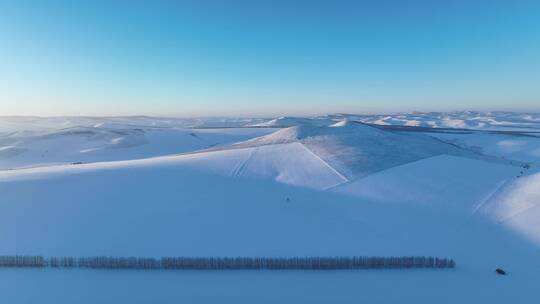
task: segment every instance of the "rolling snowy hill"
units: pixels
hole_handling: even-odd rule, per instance
[[[420,133],[392,132],[379,129],[360,123],[345,120],[328,126],[320,126],[304,122],[296,126],[283,129],[271,134],[233,145],[232,148],[239,148],[254,147],[290,143],[299,143],[348,179],[352,180],[383,170],[418,160],[443,154],[482,159],[495,162],[504,162],[503,160],[485,155],[481,155],[472,150],[463,148]]]
[[[538,220],[539,170],[538,139],[534,134],[449,131],[428,132],[423,129],[385,129],[357,122],[359,117],[338,115],[320,119],[287,119],[294,126],[272,124],[281,127],[188,128],[179,121],[167,127],[164,119],[88,119],[50,120],[11,118],[0,131],[0,254],[154,256],[238,256],[431,255],[455,258],[458,268],[447,271],[415,270],[312,272],[290,271],[279,273],[245,271],[231,272],[107,272],[57,269],[0,269],[0,281],[7,289],[0,294],[1,302],[101,303],[186,301],[192,303],[228,302],[243,303],[260,302],[262,292],[268,302],[315,303],[366,301],[391,304],[406,299],[416,303],[489,302],[493,303],[528,302],[536,297],[540,242]],[[507,277],[496,276],[492,271],[499,266],[510,272]],[[58,285],[65,286],[65,292],[58,294]],[[96,289],[107,289],[106,293],[91,292]],[[40,292],[25,292],[29,287]]]
[[[92,127],[78,126],[66,128],[54,128],[42,130],[32,130],[33,125],[18,131],[13,131],[0,136],[0,169],[7,169],[79,162],[88,162],[135,159],[193,151],[236,142],[272,132],[272,129],[251,128],[235,129],[195,129],[159,128],[133,124],[129,125],[121,124],[114,125],[103,123],[98,123]]]
[[[525,236],[530,240],[540,246],[540,173],[529,175],[514,179],[505,184],[488,200],[482,205],[479,211],[485,215],[491,218],[497,223],[505,226]]]

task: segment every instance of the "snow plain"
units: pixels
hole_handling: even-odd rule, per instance
[[[540,278],[539,171],[538,138],[535,133],[540,123],[534,114],[461,112],[457,113],[415,113],[390,116],[409,121],[437,122],[426,130],[423,124],[396,123],[407,128],[388,128],[391,118],[377,124],[382,116],[338,115],[310,118],[182,120],[141,117],[127,118],[0,118],[0,254],[154,256],[194,255],[198,256],[415,255],[447,256],[457,260],[457,269],[445,270],[289,271],[233,271],[229,272],[165,271],[103,271],[52,269],[0,269],[0,283],[6,288],[0,295],[1,303],[216,303],[356,303],[360,302],[381,303],[484,303],[535,303],[538,297],[536,283]],[[446,130],[449,120],[492,122],[473,126],[474,130]],[[497,266],[509,271],[506,277],[493,274]]]

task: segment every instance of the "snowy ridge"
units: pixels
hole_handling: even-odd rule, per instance
[[[347,115],[363,122],[385,125],[413,126],[435,128],[464,128],[490,130],[540,130],[540,113],[493,112],[471,111],[459,111],[455,112],[417,112],[382,115]]]
[[[114,129],[87,127],[72,127],[33,138],[25,139],[31,143],[43,142],[48,146],[51,140],[61,140],[61,151],[66,151],[66,139],[72,138],[77,141],[71,143],[78,150],[71,158],[73,162],[82,163],[112,160],[113,151],[106,151],[114,148],[119,157],[139,146],[144,146],[154,140],[148,139],[149,135],[169,135],[182,136],[195,151],[186,151],[190,155],[182,155],[124,163],[118,162],[110,164],[111,168],[123,165],[157,164],[161,161],[168,163],[172,160],[180,162],[190,159],[202,169],[217,173],[237,177],[270,179],[293,185],[319,189],[327,189],[380,171],[442,154],[474,158],[483,158],[477,152],[473,152],[420,133],[409,133],[391,132],[372,127],[365,124],[344,119],[327,127],[309,123],[306,119],[299,125],[283,129],[263,131],[272,133],[237,143],[213,148],[206,148],[212,145],[204,140],[209,135],[200,131],[166,130],[153,131],[140,129]],[[110,165],[98,164],[93,168],[106,168]],[[207,165],[195,159],[204,159],[211,165]],[[68,166],[62,166],[72,172],[78,171]],[[64,155],[60,159],[70,159]],[[100,154],[109,158],[99,158]]]
[[[527,130],[536,131],[540,131],[540,113],[493,112],[485,111],[458,111],[454,112],[417,112],[386,114],[370,114],[366,115],[346,114],[335,114],[308,118],[288,117],[281,117],[254,124],[260,126],[288,127],[303,124],[315,124],[319,126],[327,126],[347,120],[354,121],[358,121],[371,124],[386,125],[419,127],[436,128],[462,128],[482,130],[511,130],[522,131]]]
[[[200,130],[167,128],[129,127],[122,125],[112,125],[94,127],[77,126],[50,130],[15,131],[0,136],[0,170],[79,162],[97,162],[143,158],[195,151],[230,143],[240,141],[272,132],[272,129],[243,129],[239,130],[231,129],[224,130],[218,133],[211,129]]]
[[[308,124],[307,125],[323,126],[327,126],[335,122],[331,119],[320,117],[311,118],[299,117],[280,117],[278,118],[272,119],[268,121],[260,123],[247,125],[249,126],[266,127],[289,127]]]
[[[361,123],[344,120],[329,126],[321,126],[305,124],[282,129],[270,134],[226,147],[235,149],[295,142],[299,142],[347,179],[352,180],[399,165],[438,155],[445,154],[468,157],[478,158],[479,156],[470,151],[423,134],[412,134],[398,133],[381,130]]]
[[[30,179],[35,179],[103,170],[117,170],[123,168],[154,167],[165,167],[192,168],[221,175],[236,177],[264,179],[269,179],[288,184],[310,188],[325,189],[347,181],[342,175],[299,143],[292,143],[268,146],[240,149],[212,151],[134,160],[120,161],[98,162],[86,164],[74,164],[38,167],[25,169],[0,171],[0,181],[10,181]]]

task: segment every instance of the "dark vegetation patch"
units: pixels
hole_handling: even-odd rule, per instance
[[[189,270],[216,270],[267,269],[284,270],[288,269],[323,270],[356,269],[396,269],[419,268],[455,268],[454,260],[446,258],[417,256],[403,257],[364,257],[360,256],[346,257],[163,257],[158,259],[149,257],[108,257],[104,256],[92,257],[50,257],[46,258],[41,256],[0,256],[0,267],[43,268],[80,268],[103,269],[166,269]]]

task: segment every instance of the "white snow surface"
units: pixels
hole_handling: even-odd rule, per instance
[[[514,130],[518,131],[531,130],[536,132],[540,131],[540,113],[525,113],[494,111],[457,111],[453,112],[414,112],[390,114],[366,114],[362,115],[354,114],[335,114],[323,116],[311,117],[282,117],[255,123],[251,125],[262,126],[287,127],[303,124],[315,124],[319,126],[328,126],[343,120],[359,121],[370,124],[436,128],[460,128],[486,130]]]
[[[467,149],[476,151],[485,154],[525,162],[536,162],[540,161],[540,134],[528,135],[523,135],[499,134],[495,133],[490,134],[480,133],[463,134],[441,133],[432,133],[430,135],[452,143]]]
[[[288,127],[302,125],[306,125],[327,126],[335,122],[334,120],[324,117],[314,117],[310,118],[304,117],[281,117],[273,119],[267,121],[249,125],[247,126],[268,127]]]
[[[300,143],[349,180],[353,180],[373,173],[404,164],[433,156],[445,154],[476,158],[480,156],[467,149],[462,149],[427,135],[419,133],[402,133],[385,131],[362,123],[346,121],[328,126],[321,126],[305,124],[282,129],[271,134],[233,145],[236,148],[240,148],[279,144],[295,142]]]
[[[419,112],[392,114],[374,115],[344,115],[347,117],[353,117],[358,120],[364,122],[385,125],[418,126],[432,128],[462,128],[492,130],[529,130],[540,131],[540,113],[493,112],[479,111],[457,111],[455,112]]]
[[[421,205],[431,208],[444,209],[448,212],[456,212],[464,214],[472,213],[478,208],[478,204],[485,200],[502,184],[514,177],[520,171],[518,167],[447,155],[442,155],[417,161],[385,170],[335,188],[334,191],[379,202],[400,204]]]
[[[281,118],[274,124],[258,125],[272,120],[252,119],[176,119],[143,117],[119,118],[0,118],[0,254],[38,254],[48,256],[239,256],[432,255],[456,259],[457,268],[446,270],[284,271],[103,271],[56,269],[0,269],[0,303],[362,303],[536,303],[540,264],[540,182],[537,128],[539,115],[516,113],[457,112],[453,113],[416,113],[389,115],[330,115],[317,118]],[[360,122],[404,125],[406,129],[377,128]],[[475,128],[475,132],[439,130],[448,127]],[[508,277],[493,274],[497,267],[507,270]]]
[[[483,207],[481,211],[486,215],[490,217],[497,222],[506,226],[524,235],[532,241],[540,245],[540,172],[535,174],[527,175],[513,180],[509,183],[504,185]]]
[[[161,128],[133,125],[106,126],[102,123],[92,127],[80,126],[75,126],[67,128],[36,130],[33,123],[18,131],[14,131],[4,134],[0,133],[0,170],[56,164],[134,159],[194,151],[231,143],[270,133],[275,130],[270,128],[216,129],[193,129]]]

